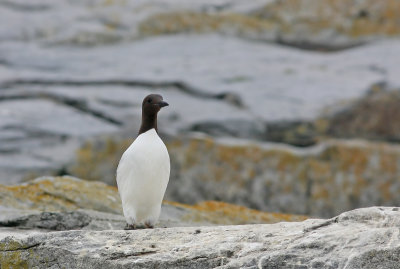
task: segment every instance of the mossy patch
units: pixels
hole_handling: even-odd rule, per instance
[[[0,268],[5,269],[18,269],[22,268],[26,269],[31,268],[32,260],[30,259],[38,259],[37,255],[35,255],[33,250],[28,248],[31,246],[26,246],[17,241],[10,237],[7,237],[0,242]]]
[[[0,252],[0,268],[5,269],[26,269],[30,268],[29,265],[26,255],[26,251],[12,251],[10,252]]]

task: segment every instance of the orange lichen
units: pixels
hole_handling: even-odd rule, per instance
[[[239,34],[248,31],[254,32],[269,31],[272,29],[273,25],[265,20],[260,20],[260,19],[242,14],[227,13],[221,14],[213,14],[193,12],[187,12],[176,12],[153,15],[144,21],[139,25],[139,30],[142,35],[149,35],[170,34],[182,32],[196,32],[203,33],[215,31],[224,31],[225,28],[234,29]]]
[[[329,163],[315,159],[310,159],[307,165],[313,175],[314,176],[318,178],[323,178],[327,177],[330,173],[331,171],[331,167]]]
[[[380,169],[386,173],[391,173],[389,174],[395,175],[396,174],[398,170],[397,163],[398,161],[397,156],[396,156],[393,154],[381,152],[380,157]]]
[[[120,214],[122,213],[121,206],[121,202],[116,188],[108,186],[102,183],[80,180],[68,177],[59,177],[55,178],[45,178],[19,186],[4,186],[0,185],[0,206],[11,207],[21,209],[29,209],[45,211],[59,211],[74,210],[82,208]],[[307,218],[304,216],[290,215],[274,213],[266,213],[240,206],[219,202],[209,201],[193,205],[188,205],[165,201],[164,203],[181,208],[186,209],[186,215],[180,220],[184,221],[187,220],[207,223],[228,224],[263,223],[271,223],[281,221],[300,221]]]
[[[330,197],[330,193],[329,190],[324,187],[320,186],[316,187],[314,187],[311,194],[313,199],[320,199],[325,200]]]
[[[378,186],[379,191],[382,193],[382,197],[384,202],[391,201],[392,198],[393,200],[393,194],[391,190],[392,185],[391,182],[386,181],[381,183]]]
[[[394,195],[400,187],[398,182],[400,159],[400,148],[392,144],[371,142],[365,143],[346,141],[328,141],[326,147],[319,153],[295,153],[300,149],[292,150],[288,148],[282,149],[278,148],[268,149],[256,144],[225,144],[217,142],[210,138],[184,138],[172,139],[167,143],[172,163],[172,167],[181,179],[207,183],[206,189],[213,191],[211,186],[215,183],[215,196],[227,201],[238,194],[242,195],[246,189],[251,200],[251,191],[254,186],[266,189],[262,193],[268,193],[268,199],[272,199],[279,194],[292,195],[293,199],[306,197],[311,204],[317,198],[319,207],[331,207],[333,211],[339,212],[345,209],[334,206],[338,197],[343,201],[351,199],[351,203],[346,204],[349,208],[365,200],[365,190],[369,188],[375,188],[374,199],[395,203],[398,199]],[[98,175],[104,167],[113,167],[117,163],[122,152],[121,148],[122,142],[108,142],[99,147],[94,143],[86,146],[82,153],[82,163],[78,166],[98,170],[90,173]],[[300,210],[296,212],[309,212],[313,214],[320,214],[311,206],[309,211]],[[229,186],[229,194],[220,191],[223,186]],[[103,157],[95,156],[100,152]],[[172,177],[170,185],[175,183]],[[389,201],[384,197],[393,197]],[[380,185],[382,180],[387,183]]]
[[[182,204],[174,202],[165,202],[174,206],[194,210],[194,215],[204,213],[208,215],[208,220],[217,223],[223,223],[228,222],[233,224],[256,223],[274,223],[282,221],[301,221],[306,219],[309,217],[298,215],[294,215],[278,213],[269,213],[247,208],[242,206],[235,205],[222,202],[212,201],[205,201],[194,205],[190,205]],[[192,215],[187,217],[193,217]]]
[[[57,177],[51,180],[45,178],[22,185],[14,186],[6,186],[0,185],[0,205],[23,209],[31,209],[47,211],[58,211],[73,210],[81,208],[94,209],[100,209],[107,212],[116,213],[121,212],[121,206],[118,194],[116,188],[99,182],[90,182],[82,180],[78,180],[68,177]]]
[[[254,15],[280,25],[283,32],[288,33],[296,30],[296,26],[301,25],[302,29],[307,28],[313,33],[317,33],[326,29],[332,29],[344,34],[355,37],[359,37],[377,34],[378,35],[396,35],[400,34],[400,24],[398,20],[398,14],[400,14],[400,2],[396,0],[381,0],[383,1],[368,0],[355,2],[351,0],[311,0],[306,1],[298,0],[288,0],[284,1],[276,1],[266,5],[263,9],[258,10]]]
[[[76,161],[68,171],[75,176],[89,180],[96,181],[104,181],[111,185],[115,185],[114,174],[121,156],[128,147],[132,143],[132,139],[115,140],[111,139],[106,139],[105,141],[93,142],[87,142],[76,152]],[[106,170],[110,173],[105,173]]]
[[[354,147],[349,147],[337,146],[336,148],[337,160],[341,162],[339,163],[341,171],[342,170],[347,171],[353,170],[354,171],[356,175],[361,175],[365,170],[368,164],[368,156],[370,155],[367,149],[360,148]]]
[[[294,166],[299,162],[299,158],[293,154],[288,152],[281,152],[277,168],[279,171],[283,171],[289,169]]]

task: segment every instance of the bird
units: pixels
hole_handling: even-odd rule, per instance
[[[166,146],[159,136],[157,126],[157,116],[160,109],[169,105],[160,94],[150,94],[143,99],[142,106],[142,113],[141,126],[137,137],[123,154],[118,165],[116,173],[116,179],[119,193],[121,198],[123,213],[127,223],[125,230],[131,230],[141,228],[153,228],[158,221],[161,210],[161,204],[169,181],[170,171],[170,159]]]

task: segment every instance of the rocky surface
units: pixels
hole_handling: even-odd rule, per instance
[[[399,206],[399,150],[398,141],[400,70],[399,62],[400,4],[395,0],[286,0],[210,0],[191,2],[179,0],[151,1],[97,0],[61,1],[39,0],[3,0],[0,6],[0,183],[11,185],[29,181],[22,185],[0,187],[0,268],[91,268],[154,267],[243,268],[397,268],[399,263],[399,208],[373,207],[347,212],[328,220],[308,220],[296,223],[264,224],[285,221],[303,221],[305,216],[261,212],[244,206],[275,212],[331,217],[354,208],[377,205]],[[171,106],[160,114],[159,130],[170,151],[173,171],[167,193],[171,200],[193,204],[165,202],[157,229],[125,232],[117,190],[95,180],[113,185],[116,165],[122,153],[136,135],[140,122],[140,106],[142,98],[151,91],[161,93]],[[91,181],[84,181],[69,177],[31,179],[48,174],[55,175],[72,174]],[[339,137],[386,141],[332,140]],[[216,200],[236,203],[242,206],[219,202],[202,200]],[[260,225],[214,226],[256,223]],[[266,141],[293,144],[301,148]]]
[[[38,41],[47,45],[73,45],[84,46],[111,45],[120,42],[129,42],[149,36],[182,33],[216,33],[254,40],[276,42],[307,48],[341,49],[367,41],[389,36],[399,36],[400,27],[396,16],[400,10],[400,4],[395,0],[369,1],[343,0],[336,1],[326,0],[296,0],[282,1],[274,0],[240,1],[224,0],[212,1],[208,0],[191,3],[182,0],[154,1],[139,1],[131,2],[115,0],[106,1],[100,0],[91,1],[85,0],[79,2],[63,0],[56,3],[46,0],[40,0],[28,4],[23,1],[2,1],[0,7],[3,21],[12,23],[13,28],[2,27],[0,33],[0,40],[27,41]]]
[[[263,45],[215,36],[188,37],[184,36],[167,36],[147,39],[130,44],[121,44],[89,50],[82,48],[68,49],[64,47],[42,47],[35,45],[29,50],[16,44],[0,43],[5,56],[14,64],[4,66],[7,70],[38,55],[34,61],[48,66],[42,70],[28,66],[15,79],[15,73],[2,72],[3,88],[0,93],[0,149],[1,181],[8,184],[46,174],[62,174],[65,166],[71,161],[82,142],[97,136],[134,136],[139,126],[141,99],[149,92],[160,92],[172,105],[160,115],[160,132],[175,135],[193,131],[208,133],[212,135],[240,137],[250,139],[280,141],[279,126],[274,129],[274,122],[312,121],[320,117],[323,110],[336,111],[351,100],[364,95],[375,82],[385,80],[395,84],[398,79],[397,41],[390,41],[332,55],[297,51],[270,45]],[[293,144],[306,145],[315,143],[314,139],[302,141]],[[182,76],[187,84],[183,85],[170,83],[182,81]],[[82,78],[82,71],[93,70]],[[255,100],[262,100],[262,105],[255,105]],[[151,62],[148,58],[165,59]],[[186,90],[195,88],[195,95]],[[160,46],[167,50],[162,52],[157,50]],[[98,66],[94,70],[92,64]]]
[[[0,182],[10,184],[48,174],[63,174],[83,141],[92,140],[94,136],[134,136],[139,126],[141,99],[149,92],[159,92],[172,104],[160,117],[160,131],[173,136],[193,131],[207,133],[214,136],[225,136],[290,143],[303,147],[317,143],[313,127],[308,132],[295,132],[294,140],[286,129],[304,129],[304,122],[314,121],[327,111],[337,111],[354,99],[362,97],[372,85],[384,81],[391,90],[399,86],[398,39],[382,40],[388,36],[397,36],[398,26],[396,19],[397,1],[386,0],[373,4],[369,1],[279,1],[263,0],[250,2],[225,0],[193,3],[177,0],[159,2],[139,1],[56,1],[39,0],[28,4],[24,1],[1,1],[0,7],[0,46]],[[298,46],[310,44],[340,48],[378,39],[382,41],[334,53],[304,51],[278,45],[282,43]]]
[[[337,49],[349,47],[362,43],[386,36],[398,36],[400,32],[400,26],[397,15],[400,10],[400,5],[398,1],[387,0],[378,2],[371,0],[362,1],[352,0],[324,0],[320,1],[316,0],[289,0],[287,1],[274,1],[263,8],[254,12],[258,18],[261,18],[279,25],[278,29],[277,39],[284,44],[291,45],[296,45],[303,48],[318,49]]]
[[[37,230],[24,231],[7,228],[0,228],[0,259],[2,268],[19,268],[23,267],[48,268],[123,268],[127,267],[148,268],[279,268],[397,268],[399,263],[400,242],[399,237],[400,214],[399,208],[372,207],[350,211],[328,220],[307,220],[303,222],[232,226],[162,228],[131,231],[112,230],[100,231],[78,230],[54,232],[50,233]]]
[[[69,177],[48,178],[38,178],[33,182],[18,186],[0,186],[0,268],[120,268],[124,267],[147,268],[188,268],[283,268],[396,268],[399,262],[398,256],[400,248],[398,229],[400,222],[400,208],[392,207],[375,207],[359,209],[343,213],[331,219],[310,219],[303,221],[305,217],[301,216],[266,213],[218,202],[206,202],[193,206],[168,202],[163,205],[161,220],[156,229],[128,231],[122,230],[125,224],[116,189],[103,183],[85,181]],[[231,225],[248,223],[277,223],[271,224]]]
[[[301,148],[275,143],[263,143],[240,139],[224,138],[217,139],[207,136],[199,135],[170,140],[167,144],[172,164],[171,176],[166,195],[167,199],[187,203],[195,203],[205,200],[219,200],[267,211],[300,214],[323,217],[332,217],[342,212],[357,208],[378,205],[392,206],[400,204],[398,193],[400,189],[399,181],[400,165],[400,147],[389,143],[377,142],[370,142],[362,140],[324,140],[311,147]],[[106,139],[87,144],[79,150],[77,162],[66,170],[70,173],[94,180],[108,181],[107,175],[115,171],[120,156],[131,140],[118,140]]]
[[[238,140],[224,139],[216,140],[205,138],[182,140],[169,144],[169,151],[176,156],[173,160],[176,167],[173,171],[172,179],[166,195],[180,202],[192,203],[204,200],[220,200],[268,211],[291,213],[325,217],[330,217],[355,208],[377,205],[399,205],[400,201],[397,194],[400,190],[399,178],[400,174],[400,147],[396,145],[353,140],[347,142],[332,140],[322,142],[315,146],[302,149],[289,146]]]
[[[100,182],[91,182],[70,177],[44,177],[22,185],[12,186],[0,185],[0,226],[26,228],[39,228],[53,230],[66,230],[72,227],[90,229],[109,229],[124,228],[125,222],[122,213],[121,202],[117,189]],[[171,202],[164,202],[159,227],[234,224],[265,223],[273,223],[281,221],[296,221],[303,220],[307,217],[302,216],[263,212],[225,203],[211,201],[207,201],[194,205],[188,205]]]
[[[226,35],[265,42],[270,42],[307,49],[318,50],[342,50],[384,37],[400,36],[400,26],[397,15],[400,10],[400,4],[394,0],[387,0],[378,2],[371,0],[365,1],[343,0],[336,1],[326,0],[290,0],[288,1],[265,1],[262,5],[254,6],[249,9],[239,9],[236,1],[221,6],[212,11],[204,10],[197,11],[193,9],[187,10],[169,11],[151,16],[139,24],[139,33],[143,35],[152,35],[186,33],[206,33],[215,32]]]
[[[278,1],[267,0],[247,1],[218,0],[193,3],[177,0],[161,1],[56,1],[38,0],[28,4],[24,1],[0,1],[0,101],[0,183],[12,185],[45,175],[72,175],[113,185],[116,165],[122,153],[136,135],[139,126],[141,100],[147,93],[160,92],[171,105],[160,114],[159,132],[170,148],[173,175],[167,195],[171,200],[197,204],[205,199],[237,203],[241,205],[262,210],[330,217],[357,207],[377,205],[398,206],[398,145],[398,134],[400,69],[397,11],[399,7],[397,1],[387,0],[378,2],[345,0],[333,1],[324,0]],[[330,140],[337,137],[382,140],[390,143]],[[264,141],[286,143],[305,148],[300,149]],[[200,132],[212,137],[197,137]],[[112,207],[107,213],[116,213]]]
[[[360,137],[377,140],[382,139],[393,142],[400,142],[400,136],[399,132],[400,128],[398,119],[400,116],[400,90],[387,90],[387,85],[383,84],[378,84],[371,88],[367,96],[358,100],[350,106],[329,118],[328,121],[327,133],[332,136],[349,138]]]

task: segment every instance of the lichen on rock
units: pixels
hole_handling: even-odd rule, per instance
[[[125,221],[122,215],[121,201],[116,187],[109,186],[103,183],[83,180],[76,178],[66,176],[62,177],[44,177],[22,185],[12,186],[6,186],[0,185],[0,211],[2,215],[0,219],[0,226],[7,227],[33,228],[55,230],[82,229],[89,227],[93,229],[112,229],[123,228]],[[243,207],[215,201],[208,201],[195,205],[187,205],[175,202],[164,201],[159,227],[211,225],[222,225],[261,223],[273,223],[281,221],[292,221],[305,220],[306,216],[291,215],[262,212]]]
[[[247,267],[276,268],[310,268],[398,268],[400,243],[398,236],[398,226],[400,222],[399,208],[372,207],[346,212],[330,220],[312,219],[301,222],[285,222],[274,224],[204,227],[179,227],[163,229],[151,229],[132,231],[111,230],[105,231],[75,230],[58,232],[28,231],[23,235],[5,236],[4,230],[0,228],[0,258],[2,268],[24,267],[31,268],[47,268],[61,265],[65,268],[118,268],[122,266],[140,268],[216,268],[242,268]]]

